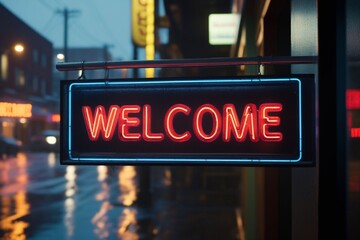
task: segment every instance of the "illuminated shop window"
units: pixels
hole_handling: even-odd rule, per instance
[[[15,118],[22,118],[31,117],[32,115],[32,105],[30,104],[15,103],[9,102],[0,102],[0,117]]]
[[[13,131],[15,126],[15,122],[11,119],[4,121],[1,123],[2,131],[2,135],[8,137],[13,137],[14,135]]]

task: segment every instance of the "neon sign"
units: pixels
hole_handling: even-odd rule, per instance
[[[192,119],[192,128],[193,132],[199,141],[208,142],[212,142],[218,138],[221,133],[223,142],[230,142],[232,133],[235,140],[239,142],[244,142],[248,134],[251,141],[256,142],[260,139],[269,142],[277,142],[282,140],[282,133],[269,131],[270,127],[280,125],[280,118],[276,116],[272,116],[271,113],[281,111],[282,107],[281,103],[267,103],[260,105],[259,111],[254,104],[246,104],[240,123],[234,104],[225,104],[223,108],[223,116],[215,106],[210,104],[204,104],[197,108]],[[117,105],[111,105],[107,114],[103,105],[98,105],[95,109],[93,114],[90,106],[83,106],[82,109],[84,121],[90,141],[98,141],[100,133],[104,141],[111,141],[114,135],[115,129],[118,125],[118,136],[120,141],[140,141],[155,142],[164,141],[165,137],[164,133],[153,133],[151,130],[151,106],[147,104],[142,107],[138,105],[125,105],[121,107]],[[164,126],[163,130],[171,141],[178,142],[185,142],[191,140],[192,134],[187,130],[182,133],[177,133],[174,126],[174,118],[179,114],[183,114],[189,116],[193,109],[183,104],[175,104],[169,108],[164,116],[163,122]],[[212,126],[209,134],[204,131],[203,125],[206,115],[210,116],[212,122]],[[142,118],[142,133],[131,133],[130,129],[141,125]],[[129,114],[140,115],[130,117]]]
[[[5,117],[24,118],[30,118],[32,115],[32,105],[30,104],[26,104],[7,102],[0,102],[0,117]]]
[[[180,79],[130,80],[126,81],[114,80],[74,80],[62,81],[61,120],[61,164],[192,164],[257,165],[281,165],[304,166],[314,165],[315,159],[314,75],[298,75],[285,78],[273,78],[264,76],[251,78],[230,77],[224,78]]]

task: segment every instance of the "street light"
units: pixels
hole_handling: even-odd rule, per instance
[[[62,61],[64,61],[65,57],[66,56],[62,53],[58,53],[56,56],[57,60]]]
[[[16,53],[23,53],[24,51],[24,46],[22,44],[18,43],[19,44],[15,44],[14,47],[15,48],[13,48]]]
[[[25,50],[25,48],[24,44],[20,43],[15,43],[17,44],[13,44],[10,48],[2,49],[0,47],[0,53],[3,54],[9,55],[14,53],[17,54],[23,54]]]
[[[22,55],[25,50],[25,49],[24,45],[20,43],[15,43],[11,48],[7,49],[0,49],[0,73],[1,73],[0,77],[5,80],[8,78],[8,74],[9,62],[10,55]]]

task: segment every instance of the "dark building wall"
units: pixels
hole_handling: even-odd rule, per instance
[[[41,92],[32,91],[32,82],[35,76],[41,81],[46,81],[46,94],[51,95],[52,69],[53,68],[52,53],[53,47],[51,42],[42,36],[16,16],[0,4],[0,52],[10,51],[15,43],[20,43],[24,45],[25,49],[24,53],[20,56],[16,56],[10,52],[9,57],[9,81],[1,81],[1,84],[6,87],[15,87],[15,68],[18,68],[24,71],[26,78],[26,86],[16,90],[23,92],[42,96]]]
[[[216,13],[231,13],[232,0],[198,0],[194,1],[188,0],[164,0],[165,11],[170,23],[169,32],[169,43],[164,46],[160,46],[160,55],[162,59],[173,58],[180,58],[184,59],[197,58],[206,58],[229,57],[231,45],[211,45],[209,42],[209,15]],[[199,68],[165,69],[163,75],[168,76],[201,76],[233,75],[236,71],[233,67],[224,67],[222,68]]]
[[[290,25],[290,1],[284,0],[273,0],[270,5],[264,20],[264,56],[291,56],[291,52]],[[290,74],[290,65],[267,65],[265,71],[268,74]]]
[[[178,45],[184,59],[185,58],[224,57],[229,55],[230,46],[225,45],[215,46],[209,45],[208,22],[208,18],[211,13],[230,13],[232,1],[228,0],[198,0],[194,1],[190,0],[164,0],[166,13],[170,21],[170,31],[169,42],[174,43]]]
[[[13,137],[22,141],[25,146],[30,140],[31,136],[37,134],[41,131],[51,127],[54,123],[50,122],[51,114],[58,112],[56,99],[52,98],[52,83],[53,61],[52,57],[53,47],[52,43],[33,29],[1,4],[0,5],[0,102],[21,103],[31,104],[32,108],[32,116],[27,119],[25,123],[20,121],[17,117],[10,118],[0,117],[0,134],[9,137]],[[20,54],[16,54],[13,48],[15,44],[22,44],[25,51]],[[5,128],[3,125],[10,126]]]

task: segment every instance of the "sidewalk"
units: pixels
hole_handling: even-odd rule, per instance
[[[169,169],[162,167],[156,167],[151,169],[151,198],[153,202],[149,205],[152,217],[152,238],[144,237],[144,239],[171,240],[217,240],[221,239],[232,240],[243,240],[243,233],[239,224],[239,203],[234,196],[229,196],[229,193],[225,193],[220,190],[216,191],[208,191],[202,187],[202,183],[199,182],[200,178],[189,178],[187,175],[190,170],[183,168],[179,168],[180,173],[175,177],[175,171],[172,171],[171,179],[172,183],[166,182],[169,174]],[[200,172],[194,174],[197,175],[202,173]]]

